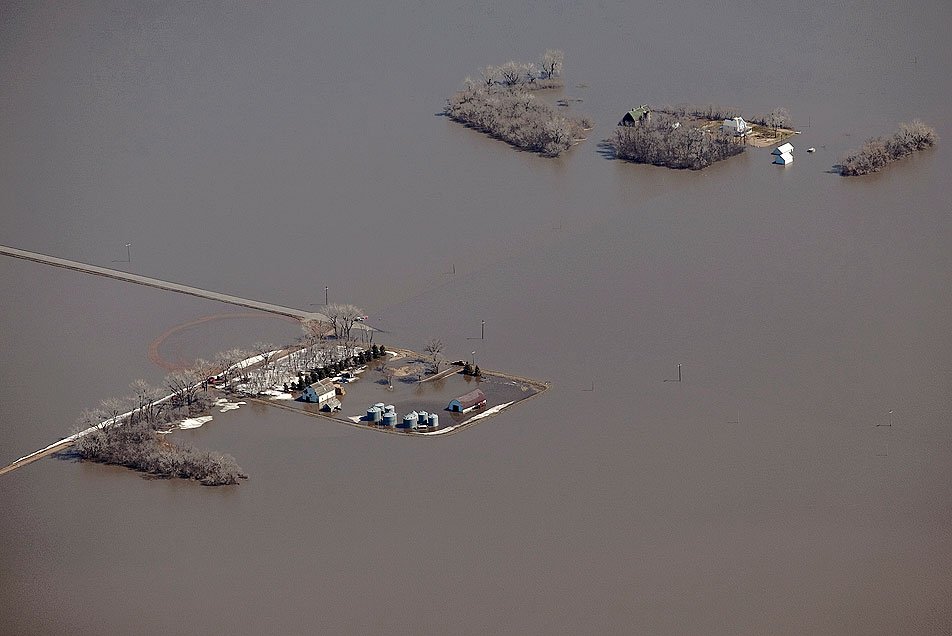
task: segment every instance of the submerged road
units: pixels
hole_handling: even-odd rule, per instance
[[[35,252],[0,245],[0,254],[81,272],[198,297],[294,318],[301,320],[316,320],[330,322],[326,315],[316,312],[309,312],[297,309],[230,295],[172,282],[117,270],[51,256]]]

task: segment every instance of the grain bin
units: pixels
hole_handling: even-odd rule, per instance
[[[438,414],[434,413],[430,413],[428,419],[428,427],[436,429],[439,425],[439,421]]]
[[[395,412],[388,412],[383,414],[383,418],[382,423],[385,426],[392,427],[396,426],[397,422],[397,416]]]
[[[366,419],[369,421],[374,422],[378,421],[377,417],[379,414],[379,410],[375,407],[369,407],[366,412]]]
[[[416,429],[418,422],[418,414],[414,411],[403,417],[402,423],[400,426],[401,428],[410,429]]]
[[[427,426],[428,420],[428,413],[425,411],[418,411],[418,420],[419,426],[423,427]]]

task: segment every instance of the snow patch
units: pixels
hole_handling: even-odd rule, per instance
[[[220,398],[215,401],[215,406],[220,407],[220,412],[222,413],[240,408],[241,404],[242,405],[248,404],[244,401],[230,402],[225,398]]]
[[[515,403],[511,401],[506,403],[495,406],[469,418],[460,425],[461,426],[469,423],[489,416],[499,412],[505,408]]]
[[[213,419],[213,416],[201,416],[203,417],[189,418],[185,419],[178,423],[178,429],[192,429],[201,427],[204,424]]]

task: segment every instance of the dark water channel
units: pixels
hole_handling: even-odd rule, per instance
[[[426,440],[374,433],[255,404],[224,414],[180,439],[233,454],[252,478],[235,489],[148,479],[122,469],[46,459],[0,478],[0,634],[332,633],[945,634],[952,632],[952,336],[952,230],[948,194],[952,49],[948,3],[688,4],[397,3],[379,7],[332,3],[251,6],[3,3],[0,17],[0,243],[304,309],[329,298],[363,306],[388,345],[416,348],[439,336],[451,360],[477,356],[481,366],[553,383],[544,395],[458,435]],[[149,343],[174,326],[235,308],[11,259],[0,260],[0,463],[5,464],[67,433],[81,408],[125,391],[135,377],[158,382],[166,372],[148,359]],[[595,145],[634,104],[672,101],[726,103],[755,113],[786,105],[799,125],[794,164],[782,169],[756,150],[697,174],[621,164],[604,159]],[[566,53],[564,97],[600,122],[588,140],[556,161],[518,152],[436,116],[450,92],[480,65],[536,57],[549,46]],[[869,178],[846,180],[828,171],[843,152],[916,116],[937,128],[941,145]],[[296,328],[276,318],[222,320],[179,332],[163,346],[171,357],[295,338]]]

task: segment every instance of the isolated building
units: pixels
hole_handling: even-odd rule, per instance
[[[456,412],[465,413],[478,408],[484,407],[487,401],[485,395],[479,388],[451,401],[448,406],[447,410]]]
[[[775,156],[773,163],[781,165],[787,165],[793,163],[794,159],[792,154],[788,153],[782,153]]]
[[[333,383],[330,379],[323,379],[306,387],[303,392],[301,397],[305,402],[321,403],[335,397],[335,387]]]
[[[788,143],[784,143],[773,150],[771,154],[774,155],[792,154],[794,148],[792,144]]]
[[[321,409],[329,412],[333,412],[341,409],[342,405],[340,401],[337,397],[331,397],[323,402]]]
[[[751,126],[740,116],[723,120],[723,128],[724,132],[736,135],[742,135],[746,134],[752,130]]]
[[[650,110],[647,104],[645,104],[638,108],[633,109],[626,113],[618,125],[621,126],[631,126],[637,123],[647,121],[650,119]]]

